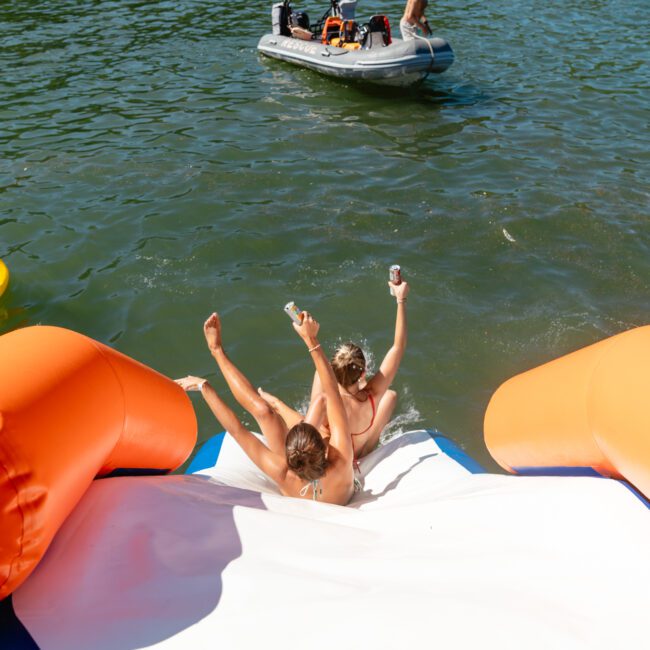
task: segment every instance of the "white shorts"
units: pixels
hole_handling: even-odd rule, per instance
[[[418,26],[410,23],[402,18],[400,21],[400,30],[402,35],[402,39],[406,41],[415,39],[418,31]]]

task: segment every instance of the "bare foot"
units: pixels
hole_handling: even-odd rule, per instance
[[[204,333],[208,346],[210,350],[215,350],[222,347],[221,334],[221,326],[220,319],[217,313],[213,312],[204,323]]]
[[[278,399],[271,394],[265,391],[260,387],[257,391],[261,398],[265,400],[274,411],[278,412]]]

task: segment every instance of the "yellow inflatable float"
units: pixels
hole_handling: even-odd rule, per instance
[[[510,379],[497,390],[489,403],[484,422],[485,443],[495,460],[508,471],[522,474],[539,473],[583,473],[590,470],[600,475],[626,480],[646,496],[650,498],[650,403],[647,396],[650,383],[650,326],[644,326],[617,335],[582,349]]]
[[[9,271],[7,267],[0,258],[0,296],[2,296],[8,285],[9,281]]]

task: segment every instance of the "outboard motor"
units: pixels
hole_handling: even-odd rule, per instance
[[[292,36],[289,27],[289,23],[290,9],[287,2],[282,2],[280,3],[276,3],[272,5],[272,33],[275,35]]]
[[[307,13],[303,11],[292,11],[289,21],[291,27],[299,27],[306,30],[310,30],[310,24],[309,17]]]

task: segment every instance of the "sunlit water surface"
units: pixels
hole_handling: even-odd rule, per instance
[[[295,405],[304,404],[313,367],[281,308],[291,298],[322,321],[322,341],[330,348],[340,339],[362,340],[376,367],[391,342],[395,307],[385,285],[389,264],[400,263],[411,286],[409,347],[396,383],[401,400],[388,434],[425,425],[447,433],[480,461],[494,469],[482,441],[482,418],[491,393],[510,375],[648,320],[649,235],[648,228],[648,6],[630,1],[470,3],[453,0],[432,5],[428,13],[437,33],[451,42],[457,59],[449,71],[408,92],[346,84],[257,55],[256,40],[270,28],[270,4],[259,14],[250,3],[62,1],[8,3],[0,8],[2,83],[0,110],[0,254],[12,271],[12,284],[0,301],[1,329],[39,323],[63,325],[101,340],[171,376],[206,374],[223,388],[202,340],[201,321],[215,308],[222,314],[227,349],[252,380]],[[395,29],[404,3],[392,0],[383,4],[360,2],[359,16],[386,11]],[[220,429],[197,401],[202,440]],[[311,2],[300,7],[316,18],[326,6]]]

